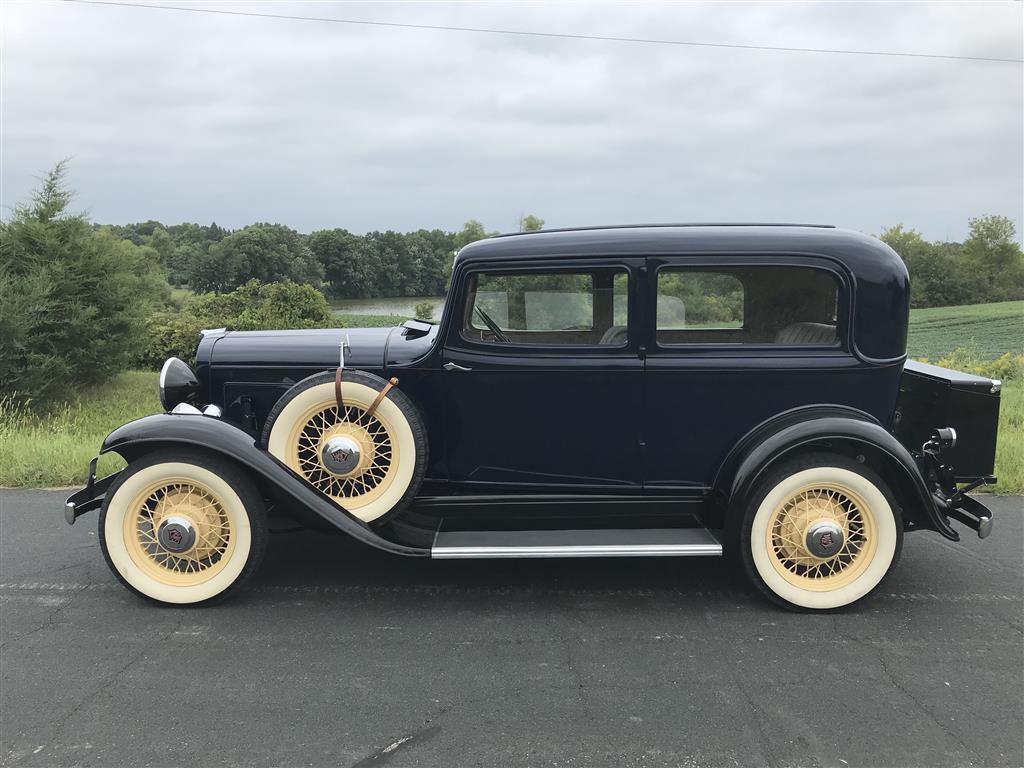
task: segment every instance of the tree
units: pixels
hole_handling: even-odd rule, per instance
[[[84,386],[101,383],[124,367],[135,350],[146,345],[146,319],[154,308],[167,300],[168,287],[152,250],[119,238],[108,228],[94,229],[84,215],[68,212],[73,195],[65,186],[66,161],[51,169],[29,202],[15,207],[9,220],[0,224],[0,391],[24,401],[55,401]]]
[[[488,233],[482,223],[475,219],[471,219],[464,224],[462,230],[454,235],[453,250],[446,262],[444,273],[446,282],[450,278],[454,257],[459,251],[467,245],[473,242],[500,234],[496,231]]]
[[[1024,256],[1020,245],[1016,240],[1015,228],[1011,220],[1002,216],[991,215],[969,219],[969,235],[963,246],[963,256],[980,285],[980,291],[986,301],[1004,301],[1024,298]]]
[[[931,243],[914,229],[905,229],[901,223],[884,230],[878,237],[888,245],[904,260],[911,277],[911,307],[926,307],[969,303],[974,300],[977,294],[975,278],[970,274],[960,256],[960,247],[956,244]]]
[[[520,217],[519,222],[519,232],[530,232],[542,230],[544,226],[544,220],[532,214],[528,214]]]
[[[455,235],[454,242],[454,248],[456,252],[470,243],[484,239],[498,233],[488,233],[482,223],[475,219],[471,219],[464,224],[462,230]]]
[[[359,237],[344,229],[317,230],[306,238],[306,244],[323,269],[325,278],[327,282],[326,291],[329,296],[337,298],[358,298],[368,296],[373,287],[374,276],[368,269],[369,265],[359,259]]]
[[[195,290],[221,292],[231,290],[252,279],[268,282],[291,281],[319,286],[323,278],[323,269],[298,232],[280,224],[257,223],[235,232],[212,244],[206,253],[199,256],[193,265],[189,282]]]
[[[161,265],[166,267],[172,259],[174,248],[174,244],[169,232],[158,224],[149,235],[143,237],[143,244],[155,251]]]

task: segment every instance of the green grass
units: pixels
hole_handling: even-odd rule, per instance
[[[76,399],[44,415],[34,414],[0,399],[0,486],[48,487],[73,485],[85,481],[87,466],[108,432],[130,420],[159,411],[156,372],[129,372],[120,375],[110,384],[81,393]],[[1009,302],[1000,304],[914,310],[911,321],[910,356],[939,359],[959,346],[972,345],[990,360],[1007,351],[1020,351],[1024,302]],[[1024,380],[1007,381],[1002,395],[996,471],[1000,481],[994,490],[1001,493],[1024,493]],[[396,326],[406,319],[397,315],[346,315],[345,327]],[[115,456],[105,456],[100,462],[100,474],[116,469],[120,460]]]
[[[908,345],[908,354],[913,358],[928,358],[933,360],[946,356],[957,347],[968,348],[982,360],[992,360],[1007,352],[1018,353],[1024,351],[1024,301],[963,306],[916,309],[911,311]]]
[[[56,407],[44,415],[34,414],[24,408],[15,407],[9,400],[0,400],[0,486],[26,486],[43,487],[66,486],[82,483],[86,480],[89,461],[96,455],[105,436],[115,428],[128,421],[162,411],[158,398],[158,372],[135,372],[122,373],[108,384],[84,392],[72,402]],[[112,453],[100,459],[99,475],[107,474],[125,463]]]
[[[335,313],[334,319],[339,325],[336,327],[351,328],[394,327],[402,325],[405,321],[411,318],[411,316],[391,315],[367,315],[341,314]]]
[[[988,490],[1005,494],[1024,494],[1024,383],[1018,380],[1007,383],[1004,387],[1001,396],[995,472],[998,479],[997,486],[990,486]]]

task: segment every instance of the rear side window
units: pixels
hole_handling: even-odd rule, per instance
[[[837,320],[838,314],[839,284],[833,273],[808,267],[786,266],[690,268],[664,267],[657,272],[657,340],[659,345],[714,344],[801,346],[833,346],[838,344]]]

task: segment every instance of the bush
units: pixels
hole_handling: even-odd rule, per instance
[[[52,402],[87,385],[101,384],[125,367],[133,353],[146,342],[146,320],[154,309],[166,301],[170,292],[154,250],[118,238],[107,228],[94,229],[84,215],[68,213],[73,194],[64,187],[65,163],[60,163],[47,175],[29,203],[14,207],[10,220],[0,223],[0,390],[18,401]]]
[[[1002,381],[1008,381],[1024,378],[1024,354],[1016,354],[1007,352],[995,360],[987,361],[982,360],[976,350],[969,347],[957,347],[950,353],[934,362],[935,365],[946,368]],[[922,357],[919,361],[927,363],[932,361]]]
[[[335,323],[323,293],[312,286],[286,282],[264,284],[255,279],[229,293],[221,294],[199,294],[186,299],[180,311],[156,313],[149,321],[150,343],[135,362],[143,367],[159,367],[167,357],[176,356],[193,363],[196,349],[202,329],[226,327],[231,330],[261,330],[332,327]]]
[[[435,304],[429,300],[417,303],[414,307],[414,315],[416,319],[426,321],[432,321],[435,308]]]

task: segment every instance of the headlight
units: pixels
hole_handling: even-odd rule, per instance
[[[183,402],[193,402],[199,390],[199,382],[195,373],[185,362],[175,356],[166,360],[161,369],[159,381],[160,401],[166,412]]]

